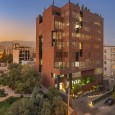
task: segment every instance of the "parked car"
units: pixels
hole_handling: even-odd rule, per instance
[[[108,98],[105,102],[106,105],[110,106],[114,104],[115,102],[113,98]]]

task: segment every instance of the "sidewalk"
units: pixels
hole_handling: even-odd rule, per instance
[[[25,97],[31,97],[31,94],[16,94],[12,89],[7,86],[0,86],[0,89],[5,89],[5,93],[7,93],[9,95],[5,97],[0,97],[0,102],[3,101],[12,96],[15,97],[20,97],[22,95]]]

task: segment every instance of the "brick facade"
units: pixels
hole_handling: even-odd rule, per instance
[[[100,16],[96,14],[91,13],[88,9],[84,8],[81,9],[80,7],[73,4],[73,3],[70,2],[60,8],[56,6],[52,5],[49,8],[45,10],[44,11],[42,17],[40,14],[36,19],[36,68],[38,72],[41,72],[42,76],[42,77],[41,81],[43,85],[47,87],[54,86],[54,85],[60,88],[60,87],[64,87],[66,88],[68,84],[72,87],[73,81],[77,79],[81,76],[94,75],[96,78],[96,83],[100,83],[102,82],[103,68],[103,18]],[[88,87],[90,90],[89,86]]]

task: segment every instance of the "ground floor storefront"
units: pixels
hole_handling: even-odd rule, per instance
[[[68,89],[72,90],[71,91],[71,94],[76,95],[82,95],[82,94],[90,91],[94,91],[100,89],[102,86],[102,75],[92,75],[94,74],[90,75],[92,74],[88,75],[84,75],[80,76],[82,75],[78,72],[77,73],[73,73],[61,75],[57,75],[57,77],[55,79],[55,87],[60,90],[66,93],[68,93]]]

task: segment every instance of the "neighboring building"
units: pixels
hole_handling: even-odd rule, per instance
[[[22,65],[26,65],[30,67],[35,69],[36,65],[35,61],[22,61]]]
[[[30,49],[30,57],[32,61],[33,59],[33,62],[36,57],[36,49],[32,47]]]
[[[26,46],[21,46],[17,43],[14,44],[13,55],[13,63],[17,63],[18,64],[22,62],[23,61],[29,61],[30,59],[30,47]]]
[[[0,46],[0,60],[3,56],[4,50],[4,47]]]
[[[11,46],[6,48],[5,47],[5,51],[6,55],[13,54],[13,47]]]
[[[3,46],[0,46],[0,53],[3,53],[1,54],[6,53],[4,54],[8,55],[13,53],[13,49],[12,46],[7,47]]]
[[[104,77],[107,77],[105,78],[115,76],[115,46],[106,46],[105,44],[104,49]]]
[[[73,88],[71,87],[75,84],[79,83],[81,79],[81,77],[93,76],[94,77],[95,75],[95,82],[89,84],[85,84],[83,87],[83,91],[91,90],[93,86],[100,85],[98,84],[102,83],[103,77],[103,18],[97,14],[94,14],[90,12],[87,8],[82,8],[70,2],[60,8],[56,6],[52,5],[48,8],[49,9],[44,10],[43,14],[38,16],[36,20],[36,70],[42,73],[42,77],[41,81],[43,85],[47,87],[54,86],[61,90],[64,90],[68,87]]]

